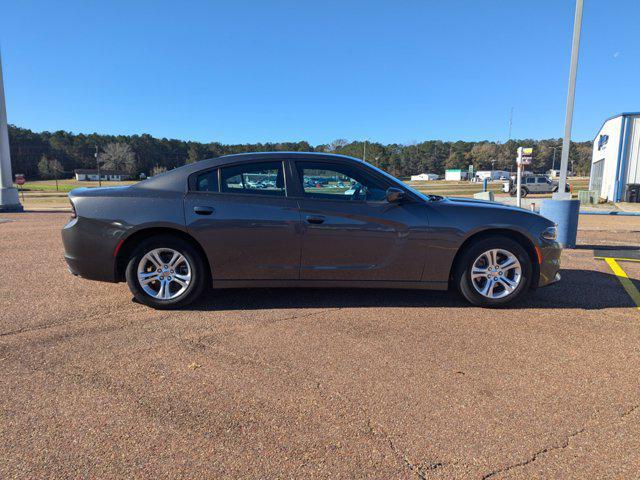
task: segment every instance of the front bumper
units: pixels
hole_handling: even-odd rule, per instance
[[[561,279],[559,272],[561,264],[560,257],[561,259],[562,246],[557,242],[545,242],[544,244],[537,247],[541,260],[539,267],[539,276],[538,287],[543,287],[559,281]]]

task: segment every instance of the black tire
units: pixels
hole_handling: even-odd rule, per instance
[[[128,286],[137,301],[155,309],[173,309],[186,306],[200,296],[208,280],[207,270],[201,254],[188,242],[175,236],[167,235],[158,235],[144,240],[136,247],[128,261],[125,275]],[[153,297],[144,290],[138,279],[138,266],[144,256],[153,250],[163,248],[175,250],[184,256],[190,268],[191,278],[183,292],[174,298],[168,299],[162,299]],[[173,289],[179,289],[179,286],[174,286]]]
[[[509,193],[511,197],[515,197],[517,193],[516,189],[511,189],[509,192]]]
[[[526,197],[529,193],[528,189],[523,187],[522,189],[521,187],[521,196],[522,198]]]
[[[552,193],[556,193],[557,192],[559,188],[558,186],[554,186],[552,190]]]
[[[507,237],[501,236],[491,236],[473,243],[463,252],[457,267],[454,278],[455,284],[466,300],[476,306],[489,307],[500,307],[520,301],[529,291],[532,279],[533,269],[531,259],[525,249],[517,242]],[[471,277],[471,270],[475,262],[483,253],[493,249],[505,250],[513,254],[519,262],[521,267],[521,277],[518,286],[508,295],[497,299],[489,298],[484,296],[475,289]]]

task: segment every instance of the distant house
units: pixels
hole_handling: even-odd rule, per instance
[[[109,170],[100,170],[100,180],[105,181],[118,181],[129,180],[131,177],[131,175],[125,172]],[[78,169],[74,171],[75,177],[77,181],[98,181],[98,169]]]
[[[437,174],[427,173],[421,173],[423,174],[413,175],[411,177],[411,181],[427,181],[438,180],[439,176]]]

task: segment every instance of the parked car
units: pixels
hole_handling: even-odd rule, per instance
[[[386,173],[358,159],[327,154],[271,152],[227,156],[189,164],[130,186],[105,188],[84,188],[71,191],[72,218],[62,230],[64,256],[72,273],[88,279],[115,282],[126,281],[135,298],[143,304],[160,309],[181,307],[193,301],[208,287],[369,287],[437,289],[457,288],[472,305],[501,306],[523,298],[530,290],[557,281],[561,249],[553,222],[533,212],[480,200],[447,198],[420,193]],[[340,178],[358,187],[348,196],[342,190],[309,186],[308,178],[321,172],[325,178]],[[259,188],[244,179],[258,175],[276,178],[275,185]]]
[[[525,197],[529,194],[541,194],[556,193],[559,187],[557,180],[551,180],[547,175],[534,175],[526,175],[521,178],[521,196]],[[513,178],[503,184],[503,191],[510,194],[512,197],[517,195],[517,182]],[[570,191],[570,187],[567,183],[566,188],[566,192]]]

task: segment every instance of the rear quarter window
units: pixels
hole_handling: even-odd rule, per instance
[[[218,169],[208,171],[204,172],[197,175],[194,186],[194,190],[198,191],[209,192],[219,192],[218,173]]]

